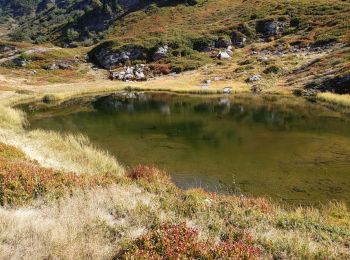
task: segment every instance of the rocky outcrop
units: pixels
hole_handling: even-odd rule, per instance
[[[226,50],[222,51],[221,50],[217,56],[218,59],[223,60],[227,59],[231,59],[232,55],[233,55],[232,46],[228,46]]]
[[[110,79],[114,80],[129,81],[143,81],[150,77],[150,68],[143,64],[139,64],[135,66],[124,67],[123,70],[117,71],[111,71],[110,74]]]
[[[73,66],[68,62],[63,61],[59,61],[43,67],[45,68],[43,69],[50,70],[68,70],[73,69]]]
[[[193,42],[193,49],[200,52],[207,52],[212,51],[215,46],[215,39],[213,39],[209,37],[201,37],[203,38],[195,39]]]
[[[121,48],[115,50],[108,48],[104,48],[102,47],[97,50],[93,52],[89,55],[91,59],[97,63],[102,67],[106,69],[112,69],[125,64],[131,61],[140,60],[147,60],[147,51],[143,48],[139,46],[128,45]]]
[[[155,61],[156,61],[166,58],[168,54],[169,47],[166,45],[159,47],[152,56],[152,60]]]
[[[226,48],[230,46],[231,44],[232,46],[232,41],[230,37],[220,36],[215,42],[215,47],[218,48]]]
[[[241,48],[245,46],[247,39],[247,37],[243,34],[239,32],[235,31],[233,33],[232,31],[231,37],[231,41],[234,46],[239,47]]]
[[[265,37],[275,36],[280,34],[283,33],[284,30],[287,24],[283,21],[277,21],[273,19],[268,19],[264,20],[261,20],[256,22],[256,32],[264,36]]]
[[[18,50],[15,46],[11,45],[4,44],[0,44],[0,54],[6,53],[9,52],[18,51]]]
[[[4,59],[9,58],[16,55],[20,53],[19,49],[16,47],[12,45],[2,44],[0,44],[0,59]]]
[[[322,79],[318,82],[314,82],[307,85],[306,89],[319,91],[324,92],[331,92],[339,94],[350,94],[350,74],[345,74],[347,75],[342,75],[331,78],[326,79]]]

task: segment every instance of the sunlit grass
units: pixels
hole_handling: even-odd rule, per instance
[[[24,113],[20,111],[0,104],[0,127],[2,128],[6,128],[17,129],[15,130],[21,129],[26,122]]]
[[[332,93],[320,93],[316,96],[318,100],[342,107],[350,108],[350,95],[348,94],[341,95]]]

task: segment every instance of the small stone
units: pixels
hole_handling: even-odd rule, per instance
[[[211,84],[211,80],[204,80],[204,84],[210,85]]]
[[[223,89],[223,93],[226,94],[231,94],[232,92],[232,88],[230,87],[226,87]]]
[[[59,68],[59,66],[55,63],[52,64],[47,67],[48,70],[58,70]]]
[[[263,57],[259,57],[258,60],[258,61],[263,62],[268,62],[269,60],[270,59],[266,56],[261,56]]]
[[[261,75],[260,74],[256,74],[251,77],[249,79],[250,82],[260,81],[261,79]]]

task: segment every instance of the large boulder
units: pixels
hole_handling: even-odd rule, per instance
[[[226,51],[220,51],[218,55],[217,54],[218,59],[223,60],[231,59],[231,57],[230,53],[229,53]]]
[[[160,46],[154,53],[152,56],[153,61],[156,61],[166,58],[168,53],[169,47],[166,45],[162,46]]]
[[[237,47],[240,47],[241,48],[245,46],[247,39],[247,37],[243,34],[242,33],[237,31],[233,31],[231,35],[231,40],[233,45]]]
[[[212,50],[215,46],[215,39],[209,36],[204,36],[193,40],[193,49],[197,51],[203,52],[207,52]]]
[[[0,44],[0,54],[6,53],[9,52],[18,51],[17,47],[13,46],[14,45]]]
[[[280,34],[283,33],[284,29],[286,25],[286,22],[281,21],[277,21],[273,19],[267,19],[265,20],[261,20],[256,22],[256,32],[261,34],[266,37],[275,36]]]
[[[222,36],[220,36],[215,42],[215,47],[218,48],[225,48],[229,47],[232,43],[232,41],[230,37]]]
[[[139,60],[143,60],[147,59],[147,51],[143,48],[139,46],[128,45],[117,49],[101,48],[95,51],[90,54],[90,58],[97,63],[102,67],[106,69],[112,69],[116,67],[121,66],[131,61]]]

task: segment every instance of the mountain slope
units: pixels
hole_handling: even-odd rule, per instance
[[[349,24],[350,1],[337,0],[288,0],[281,1],[273,0],[161,0],[157,1],[145,0],[40,0],[26,1],[11,0],[0,2],[3,16],[17,17],[18,26],[11,34],[13,40],[39,43],[50,42],[63,47],[94,46],[89,53],[90,61],[105,69],[112,70],[131,64],[147,63],[154,74],[165,74],[196,69],[208,64],[216,64],[218,69],[222,68],[225,77],[244,81],[257,74],[267,74],[262,78],[267,78],[268,84],[258,82],[264,86],[271,85],[271,81],[294,88],[304,87],[308,89],[320,91],[330,90],[342,93],[349,93]],[[326,56],[327,62],[317,62],[312,59],[321,59]],[[300,80],[292,79],[295,73],[301,76]],[[324,87],[330,84],[340,85],[337,87]],[[311,77],[310,72],[321,77]],[[252,55],[257,56],[258,61],[254,61]],[[227,50],[231,44],[234,49]],[[332,72],[323,73],[327,69]]]
[[[171,0],[161,0],[157,1],[145,0],[51,0],[17,0],[3,1],[0,2],[1,13],[0,16],[3,20],[11,16],[18,21],[18,28],[14,30],[11,35],[14,40],[20,41],[25,40],[40,43],[49,41],[53,41],[58,44],[74,46],[73,41],[89,43],[90,44],[101,39],[102,33],[108,29],[113,23],[117,19],[121,17],[130,11],[139,9],[153,2],[156,2],[161,5],[165,5],[169,4],[193,2],[194,0],[177,1]]]

